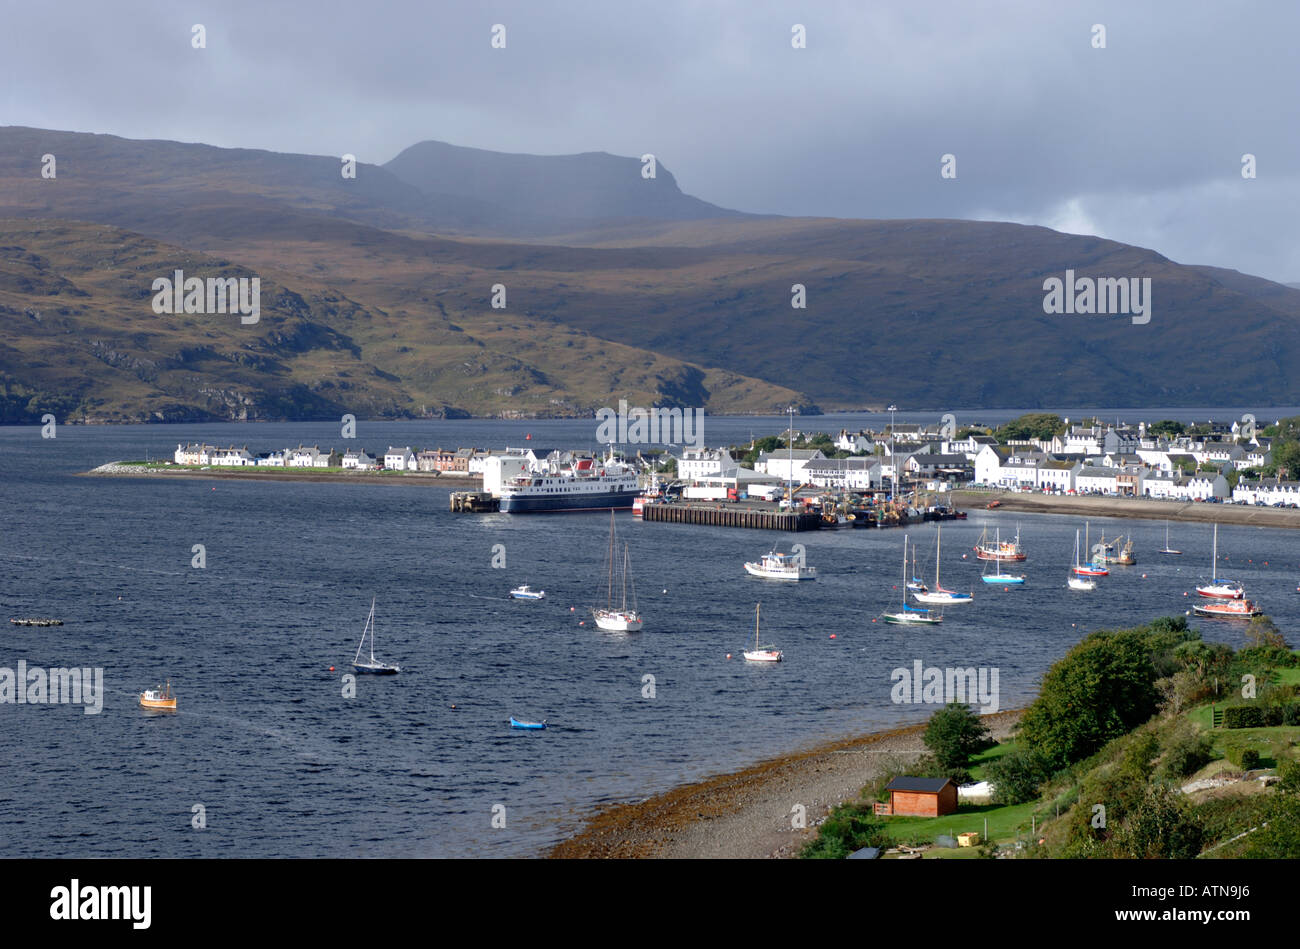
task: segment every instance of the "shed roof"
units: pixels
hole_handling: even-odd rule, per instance
[[[885,790],[928,793],[939,793],[945,786],[955,783],[949,778],[930,778],[907,776],[898,776],[891,780]]]

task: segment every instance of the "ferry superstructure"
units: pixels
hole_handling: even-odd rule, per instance
[[[637,475],[633,468],[612,459],[594,459],[582,458],[557,471],[545,472],[523,471],[506,481],[500,489],[500,511],[504,513],[524,513],[629,509],[640,492]]]

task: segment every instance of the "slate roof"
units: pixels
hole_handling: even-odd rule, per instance
[[[949,778],[929,778],[906,776],[899,776],[891,780],[886,786],[886,790],[895,791],[930,793],[937,793],[946,786],[955,783]]]

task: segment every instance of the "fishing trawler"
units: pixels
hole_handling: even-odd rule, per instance
[[[1198,602],[1194,604],[1194,612],[1199,616],[1234,618],[1248,618],[1261,614],[1262,610],[1253,602],[1244,598],[1236,599],[1217,599]]]
[[[779,553],[774,549],[768,553],[763,555],[759,562],[745,562],[744,567],[749,574],[767,579],[789,581],[816,580],[816,568],[804,565],[799,558],[793,554]]]
[[[1004,542],[1000,541],[1000,529],[995,535],[995,541],[991,544],[986,543],[987,530],[982,535],[974,550],[979,560],[1009,561],[1017,562],[1026,560],[1027,556],[1020,543],[1019,528],[1012,541]]]
[[[177,709],[177,700],[170,687],[170,680],[168,680],[165,687],[161,686],[153,690],[146,690],[139,695],[139,703],[141,707],[154,710],[162,710],[173,711]]]

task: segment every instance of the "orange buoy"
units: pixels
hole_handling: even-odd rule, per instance
[[[733,657],[732,656],[731,654],[726,654],[726,659],[729,660]]]
[[[830,639],[834,639],[836,638],[836,634],[831,633],[829,637]]]
[[[330,672],[334,672],[335,671],[335,667],[334,666],[330,666],[329,669]]]

